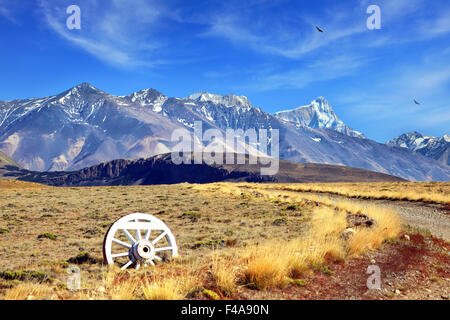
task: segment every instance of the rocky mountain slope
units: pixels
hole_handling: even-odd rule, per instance
[[[0,153],[0,177],[2,177],[6,175],[9,176],[13,176],[17,174],[22,175],[20,171],[24,168],[22,168],[12,159],[8,156],[1,152]]]
[[[224,135],[226,129],[279,129],[279,157],[286,160],[301,162],[343,165],[394,175],[410,180],[450,180],[450,167],[429,158],[403,148],[397,148],[359,137],[355,137],[331,129],[315,128],[281,119],[253,106],[246,97],[231,95],[222,96],[202,92],[183,98],[170,98],[153,89],[147,89],[124,96],[114,96],[98,89],[87,83],[83,83],[60,94],[48,97],[0,102],[0,150],[15,160],[26,169],[37,171],[73,171],[115,159],[139,159],[169,152],[177,142],[171,142],[171,133],[178,128],[193,131],[194,121],[202,121],[203,130],[214,128]],[[335,129],[346,128],[336,124]],[[323,109],[328,104],[323,101]],[[251,150],[255,145],[246,147]],[[214,142],[202,142],[207,145]]]
[[[314,128],[321,128],[330,129],[354,137],[366,138],[363,134],[351,128],[338,118],[328,101],[324,97],[319,97],[308,105],[289,110],[276,112],[275,115],[280,118],[294,123]]]
[[[12,166],[20,168],[20,165],[18,164],[11,158],[2,152],[0,152],[0,166],[4,167],[5,166]]]
[[[450,165],[450,135],[445,135],[442,137],[438,138],[431,136],[425,136],[417,132],[413,131],[414,132],[407,133],[393,139],[387,142],[387,145],[405,148],[414,151],[423,155],[437,160],[441,163],[446,165]]]
[[[405,181],[400,178],[376,172],[368,171],[363,169],[340,166],[317,164],[303,164],[281,160],[278,173],[273,176],[264,176],[260,174],[261,164],[249,165],[247,156],[246,164],[236,165],[209,165],[205,163],[199,164],[185,164],[175,165],[171,159],[171,154],[162,154],[147,159],[131,160],[115,160],[72,172],[33,172],[22,170],[20,175],[8,176],[21,180],[30,181],[57,186],[83,186],[106,185],[138,185],[171,184],[186,182],[193,183],[206,183],[230,181],[263,182],[344,182]]]

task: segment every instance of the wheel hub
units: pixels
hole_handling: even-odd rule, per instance
[[[131,253],[134,259],[137,260],[144,261],[151,260],[154,258],[155,254],[155,249],[153,245],[150,241],[146,240],[140,240],[133,245],[131,249]]]

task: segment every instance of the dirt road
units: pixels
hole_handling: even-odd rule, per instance
[[[428,230],[435,236],[445,239],[446,241],[450,241],[450,212],[447,210],[442,210],[443,205],[406,201],[380,200],[375,200],[353,199],[337,195],[324,193],[320,196],[326,196],[332,199],[344,199],[353,201],[362,205],[374,205],[387,208],[397,213],[402,219],[405,225],[409,225],[413,227]]]

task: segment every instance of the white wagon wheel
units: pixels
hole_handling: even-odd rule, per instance
[[[175,238],[171,231],[164,222],[152,215],[140,213],[133,213],[119,219],[111,225],[105,236],[103,244],[103,254],[105,263],[110,264],[118,263],[123,271],[133,265],[137,270],[143,265],[155,265],[155,261],[162,261],[167,258],[177,256],[178,250]]]

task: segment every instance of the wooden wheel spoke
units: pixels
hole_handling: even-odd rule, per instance
[[[163,231],[159,236],[152,241],[153,246],[154,245],[163,238],[163,237],[167,235],[167,231]]]
[[[131,248],[131,245],[118,239],[114,238],[113,237],[112,241],[118,244],[128,248]]]
[[[129,261],[124,265],[121,267],[121,270],[124,270],[128,268],[133,262],[131,259],[130,261]]]
[[[129,231],[125,229],[121,229],[122,231],[128,239],[128,240],[132,242],[133,245],[136,241],[132,235],[128,232]]]
[[[112,258],[125,257],[129,255],[129,252],[121,252],[123,253],[112,254],[111,256]]]
[[[140,229],[136,229],[136,238],[138,241],[142,239]],[[138,219],[135,219],[135,222],[138,223]]]
[[[172,247],[168,246],[170,247],[167,247],[155,248],[155,252],[165,251],[170,250],[172,250]]]

